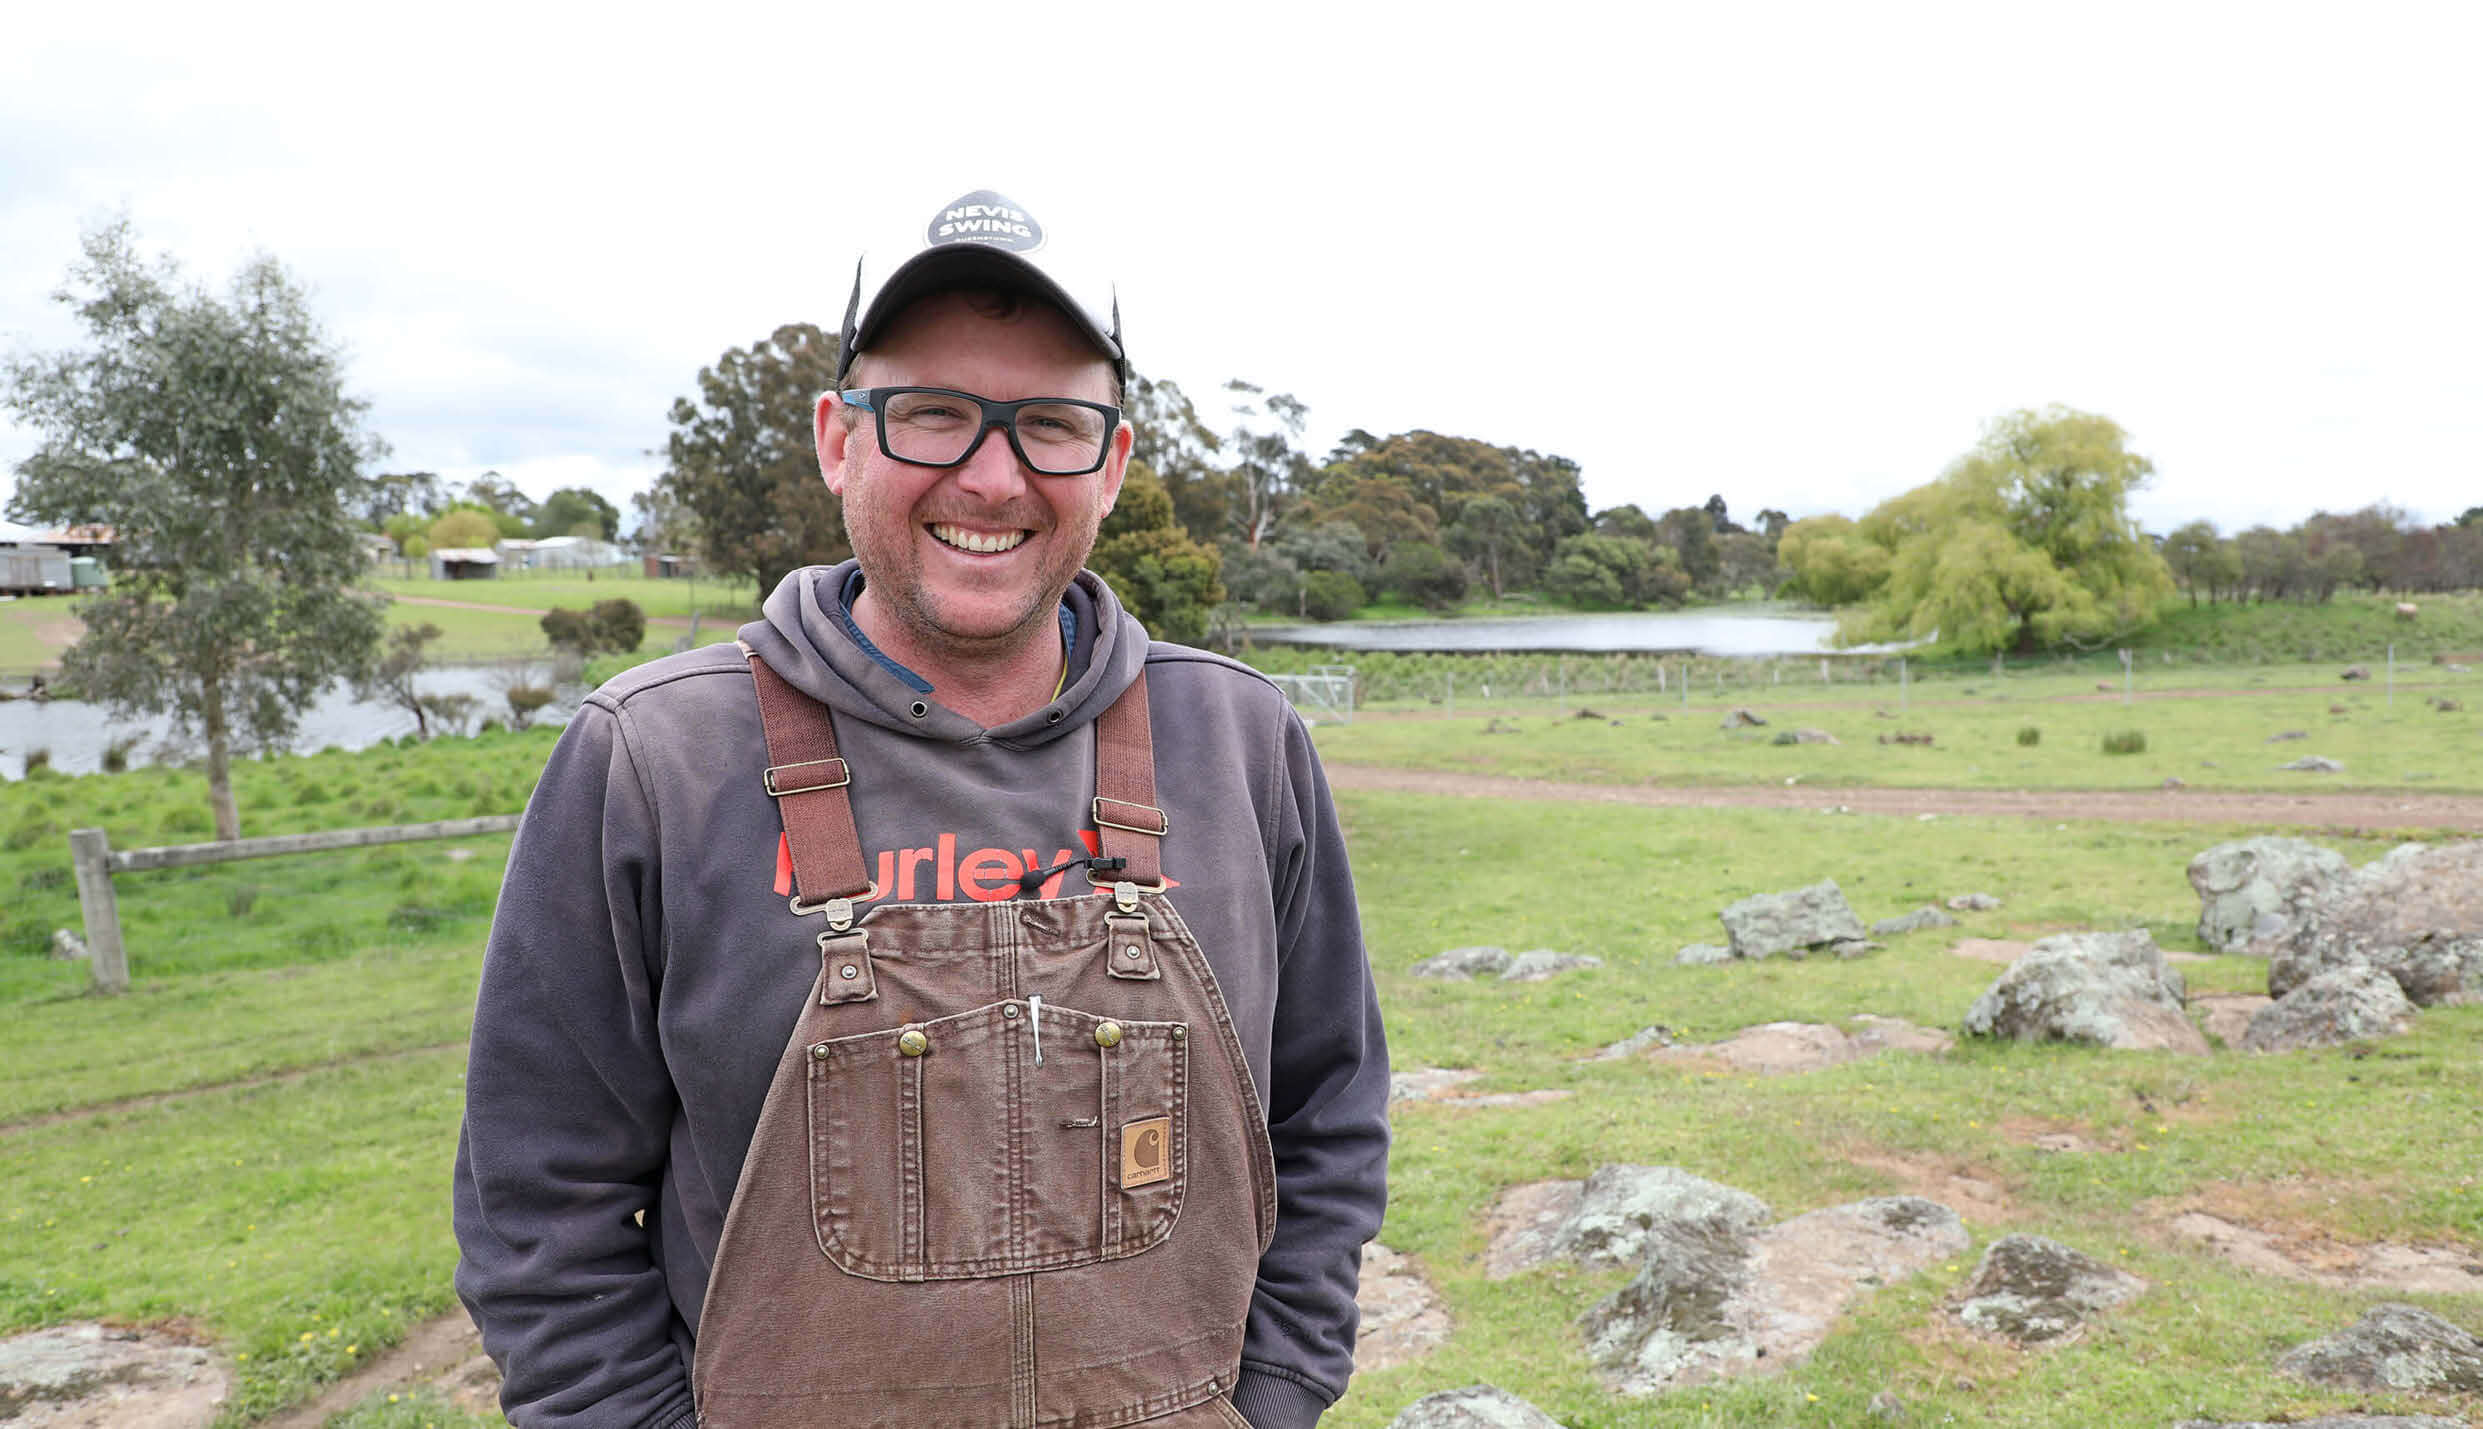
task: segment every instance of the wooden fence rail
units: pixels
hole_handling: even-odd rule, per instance
[[[104,829],[74,829],[69,837],[95,988],[106,993],[126,992],[129,983],[126,951],[119,922],[112,875],[283,855],[510,832],[518,826],[520,815],[507,814],[406,825],[377,827],[112,851]]]

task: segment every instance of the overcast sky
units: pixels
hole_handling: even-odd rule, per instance
[[[144,242],[218,287],[250,252],[271,252],[309,287],[398,470],[506,474],[533,495],[586,483],[623,507],[655,474],[669,406],[718,355],[792,321],[838,323],[857,246],[919,225],[941,201],[988,186],[1115,257],[1132,358],[1222,418],[1224,380],[1240,376],[1306,400],[1315,455],[1345,431],[1431,428],[1578,460],[1590,505],[1665,508],[1724,493],[1734,512],[1855,513],[1938,474],[1998,413],[2059,402],[2114,417],[2158,470],[2136,509],[2153,530],[2204,515],[2229,530],[2388,499],[2431,521],[2483,502],[2482,8],[2469,4],[1652,5],[1460,5],[612,7],[530,19],[533,6],[282,7],[49,5],[11,19],[0,53],[0,348],[57,349],[79,335],[50,301],[85,227],[124,211]],[[0,414],[0,473],[34,446]]]

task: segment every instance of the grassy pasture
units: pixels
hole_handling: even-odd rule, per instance
[[[1418,1261],[1458,1326],[1449,1344],[1412,1366],[1362,1377],[1328,1423],[1373,1429],[1418,1395],[1488,1378],[1576,1427],[1862,1423],[1871,1393],[1895,1390],[1917,1423],[2166,1424],[2194,1413],[2241,1420],[2340,1408],[2455,1411],[2403,1397],[2346,1395],[2275,1381],[2266,1366],[2280,1348],[2339,1327],[2372,1300],[2410,1298],[2477,1330],[2483,1317],[2451,1297],[2340,1293],[2245,1275],[2163,1233],[2167,1209],[2210,1194],[2262,1205],[2343,1241],[2382,1238],[2483,1251],[2483,1177],[2451,1148],[2483,1143],[2483,1008],[2433,1009],[2410,1037],[2353,1052],[2195,1059],[2010,1047],[1899,1057],[1775,1080],[1584,1056],[1652,1021],[1706,1040],[1767,1020],[1836,1021],[1861,1010],[1951,1027],[1998,969],[1945,954],[1953,935],[2028,936],[2067,926],[2148,926],[2167,947],[2196,949],[2185,859],[2233,831],[1947,818],[1932,823],[1754,810],[1672,811],[1351,793],[1341,796],[1397,1065],[1475,1068],[1485,1089],[1567,1088],[1568,1101],[1506,1109],[1400,1106],[1387,1243]],[[0,785],[0,1163],[0,1333],[81,1318],[185,1322],[233,1357],[242,1388],[227,1418],[241,1424],[304,1398],[453,1304],[446,1192],[475,972],[507,840],[481,839],[137,875],[118,881],[137,988],[116,1001],[83,996],[84,968],[44,957],[51,927],[78,925],[64,832],[100,823],[119,847],[206,837],[196,774],[145,770]],[[1876,1296],[1809,1362],[1776,1379],[1621,1401],[1603,1396],[1581,1356],[1573,1320],[1621,1278],[1553,1269],[1495,1282],[1481,1273],[1482,1216],[1505,1187],[1611,1162],[1669,1163],[1764,1196],[1782,1216],[1903,1187],[1902,1167],[1969,1173],[2006,1188],[2008,1221],[1971,1220],[1978,1245],[2012,1228],[2049,1234],[2147,1275],[2159,1287],[2073,1346],[2025,1355],[1940,1329],[1940,1301],[1973,1270],[1972,1253]],[[551,739],[539,731],[239,765],[246,831],[254,834],[507,811],[524,799]],[[1867,920],[1971,888],[2000,894],[2007,907],[1859,960],[1675,968],[1674,949],[1718,934],[1714,911],[1737,897],[1834,876]],[[1420,957],[1472,941],[1595,952],[1607,965],[1540,985],[1436,984],[1406,974]],[[467,1422],[435,1397],[371,1402],[342,1422],[369,1429]],[[2258,990],[2263,967],[2224,956],[2182,966],[2194,992]],[[2033,1130],[2073,1130],[2099,1149],[2053,1156],[2029,1145]],[[1512,760],[1532,736],[1493,737],[1481,747]],[[2380,844],[2328,840],[2359,862]]]
[[[2339,682],[2321,666],[2267,672],[2262,686],[2238,678],[2209,697],[2148,692],[2128,704],[2073,677],[2051,675],[1912,693],[1901,709],[1896,691],[1793,683],[1725,694],[1695,691],[1688,702],[1644,695],[1510,701],[1409,714],[1371,713],[1316,731],[1324,757],[1341,762],[1609,783],[1874,785],[1971,788],[2141,789],[2175,778],[2198,787],[2313,792],[2340,787],[2483,790],[2483,679],[2447,674],[2400,680],[2393,696],[2368,684]],[[2306,774],[2277,768],[2308,753],[2339,760],[2342,774]],[[2105,736],[2134,729],[2147,737],[2141,754],[2107,754]],[[1803,727],[1822,729],[1841,743],[1775,745],[1778,733]],[[1763,729],[1721,730],[1721,717],[1742,706],[1770,721]],[[1930,733],[1929,745],[1878,742],[1901,733]],[[2270,743],[2270,736],[2298,729],[2308,738]],[[2453,700],[2462,708],[2439,711],[2433,699]],[[2032,727],[2037,742],[2020,743],[2020,731]],[[2307,684],[2314,671],[2328,675],[2326,685]]]
[[[372,580],[373,587],[390,595],[456,600],[539,610],[560,606],[581,608],[602,600],[625,598],[634,601],[649,617],[686,617],[699,612],[704,621],[737,624],[756,617],[759,592],[748,579],[687,581],[599,571],[591,582],[579,571],[511,571],[485,581],[442,581],[423,576],[380,575]]]

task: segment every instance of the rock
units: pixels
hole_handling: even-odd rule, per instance
[[[2391,976],[2365,963],[2327,969],[2254,1014],[2240,1043],[2247,1050],[2267,1052],[2304,1049],[2400,1035],[2406,1031],[2417,1011]]]
[[[2483,1343],[2461,1328],[2423,1309],[2402,1303],[2383,1303],[2372,1308],[2348,1330],[2299,1346],[2278,1358],[2277,1371],[2318,1383],[2369,1390],[2421,1393],[2483,1393]]]
[[[1618,1393],[1645,1394],[1720,1378],[1770,1372],[1798,1363],[1824,1338],[1837,1315],[1865,1291],[1909,1276],[1939,1257],[1961,1253],[1970,1241],[1956,1213],[1937,1203],[1914,1197],[1884,1197],[1817,1211],[1744,1236],[1721,1228],[1659,1227],[1651,1236],[1639,1272],[1628,1284],[1580,1318],[1589,1354]]]
[[[1593,1060],[1619,1060],[1653,1048],[1669,1047],[1675,1045],[1677,1037],[1673,1030],[1660,1024],[1647,1026],[1625,1038],[1607,1046],[1594,1055]]]
[[[2305,907],[2285,936],[2270,941],[2269,992],[2279,999],[2326,968],[2364,962],[2390,974],[2412,1002],[2421,1007],[2483,998],[2483,841],[2466,840],[2438,846],[2404,845],[2359,870]]]
[[[2162,788],[2168,790],[2177,790],[2187,787],[2186,782],[2176,776],[2168,776],[2160,783]]]
[[[1868,939],[1843,939],[1827,945],[1825,951],[1838,958],[1848,960],[1860,957],[1874,951],[1883,950],[1885,945]]]
[[[1781,734],[1778,741],[1807,745],[1840,745],[1841,741],[1831,734],[1823,730],[1805,727],[1789,731],[1792,740],[1786,742]]]
[[[1515,960],[1506,948],[1494,946],[1471,946],[1449,950],[1417,963],[1411,969],[1413,976],[1443,980],[1469,980],[1481,974],[1497,975],[1505,973]]]
[[[2252,1018],[2262,1009],[2273,1004],[2271,999],[2260,995],[2238,994],[2204,994],[2190,1000],[2190,1007],[2198,1013],[2206,1033],[2211,1040],[2227,1047],[2238,1048]]]
[[[2462,712],[2463,706],[2459,700],[2447,697],[2432,697],[2425,702],[2437,712],[2447,713]]]
[[[1389,1102],[1439,1099],[1455,1087],[1482,1078],[1482,1071],[1474,1069],[1413,1068],[1391,1071]]]
[[[1519,954],[1510,961],[1500,975],[1502,981],[1541,982],[1565,971],[1602,966],[1602,959],[1591,955],[1571,954],[1548,949],[1534,949]]]
[[[51,938],[51,957],[55,960],[76,960],[89,958],[90,951],[79,936],[67,928],[56,928]]]
[[[2166,1050],[2203,1054],[2209,1050],[2205,1038],[2184,1012],[2184,984],[2144,929],[2120,933],[2102,932],[2055,935],[2038,941],[2028,953],[2013,963],[1969,1009],[1963,1025],[1969,1035],[2032,1041],[2066,1041],[2126,1050]]]
[[[1608,717],[1589,708],[1581,707],[1573,712],[1572,718],[1578,720],[1606,720]]]
[[[2297,729],[2281,731],[2268,737],[2266,741],[2270,743],[2295,741],[2307,739],[2309,735],[2307,731]]]
[[[1737,707],[1727,712],[1720,724],[1719,729],[1732,730],[1743,728],[1765,727],[1767,721],[1748,708]]]
[[[1918,1027],[1901,1019],[1856,1014],[1850,1031],[1831,1025],[1782,1021],[1747,1027],[1719,1043],[1679,1044],[1654,1054],[1665,1060],[1699,1063],[1721,1062],[1743,1072],[1767,1076],[1791,1074],[1840,1065],[1889,1050],[1929,1053],[1947,1052],[1953,1041],[1946,1032]]]
[[[84,1323],[59,1325],[0,1339],[0,1423],[68,1429],[90,1426],[141,1426],[145,1429],[203,1429],[217,1418],[232,1386],[229,1372],[209,1351],[148,1332]]]
[[[1731,961],[1732,950],[1725,946],[1700,943],[1685,946],[1676,953],[1674,960],[1676,965],[1691,966],[1711,965]]]
[[[2002,1336],[2023,1345],[2058,1341],[2077,1332],[2089,1317],[2132,1299],[2146,1288],[2147,1282],[2053,1240],[2033,1235],[2012,1233],[1988,1246],[1972,1278],[1962,1290],[1956,1314],[1970,1328]]]
[[[1874,1394],[1867,1404],[1866,1409],[1874,1418],[1890,1420],[1901,1419],[1905,1412],[1904,1401],[1892,1391],[1881,1391]]]
[[[1728,906],[1719,915],[1727,930],[1732,955],[1739,958],[1761,958],[1865,937],[1865,930],[1833,879],[1789,892],[1753,895]]]
[[[2357,664],[2348,667],[2340,673],[2339,679],[2347,681],[2367,681],[2370,677],[2370,672],[2366,666]]]
[[[2331,715],[2342,716],[2349,714],[2348,706],[2340,703],[2331,703],[2327,710]]]
[[[1448,1340],[1452,1323],[1439,1299],[1411,1261],[1375,1241],[1363,1246],[1357,1295],[1360,1329],[1353,1356],[1356,1372],[1370,1372],[1409,1363]]]
[[[1573,1260],[1592,1269],[1626,1268],[1637,1264],[1658,1234],[1681,1230],[1740,1234],[1764,1224],[1773,1214],[1769,1206],[1754,1195],[1700,1178],[1677,1167],[1615,1164],[1599,1167],[1584,1181],[1578,1201],[1547,1238],[1548,1257]]]
[[[1932,733],[1925,731],[1911,732],[1899,731],[1878,735],[1877,742],[1884,745],[1915,745],[1928,746],[1934,743]]]
[[[2216,845],[2196,855],[2188,864],[2187,879],[2202,901],[2197,930],[2202,941],[2218,951],[2235,952],[2288,932],[2302,907],[2351,876],[2351,866],[2342,855],[2299,838],[2262,836]]]
[[[2341,1415],[2324,1415],[2309,1419],[2281,1421],[2231,1421],[2179,1420],[2173,1429],[2469,1429],[2465,1421],[2425,1415],[2410,1416],[2345,1414]]]
[[[1522,1398],[1486,1383],[1428,1395],[1415,1401],[1390,1422],[1389,1429],[1564,1429],[1559,1423]]]
[[[1953,911],[1993,911],[2003,906],[2001,899],[1986,893],[1974,892],[1947,898],[1946,907]]]
[[[2345,766],[2339,761],[2319,756],[2306,756],[2276,767],[2282,771],[2329,773],[2343,772]]]
[[[1927,929],[1957,926],[1957,920],[1933,905],[1924,905],[1909,913],[1877,921],[1871,925],[1870,932],[1873,937],[1895,936]]]

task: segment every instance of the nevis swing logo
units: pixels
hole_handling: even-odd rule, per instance
[[[999,247],[1015,252],[1031,252],[1043,247],[1044,230],[1029,212],[1004,196],[989,190],[977,190],[963,196],[941,209],[927,227],[926,240],[932,246],[961,243]]]

